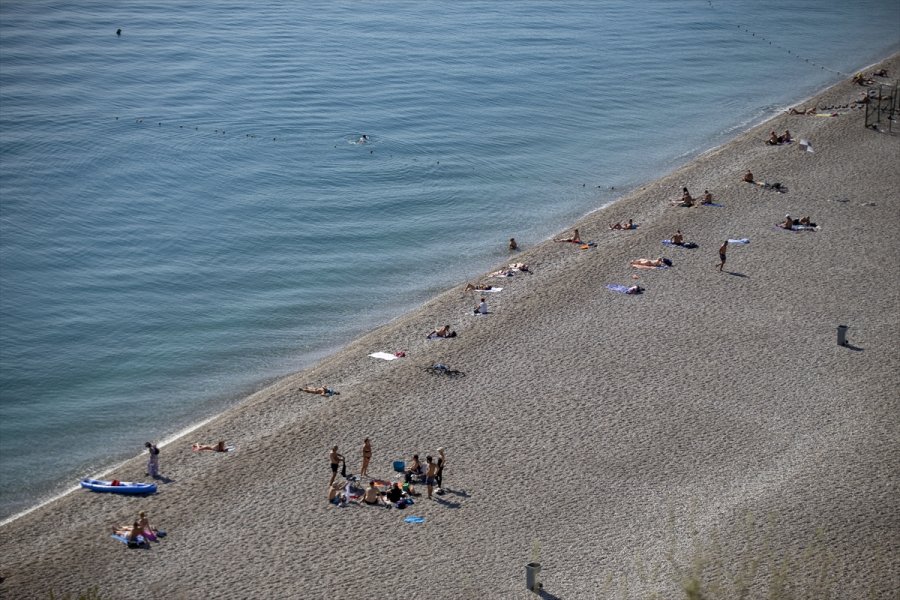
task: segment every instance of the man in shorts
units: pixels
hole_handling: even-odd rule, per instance
[[[333,484],[337,474],[339,464],[345,458],[340,454],[338,452],[338,446],[334,446],[331,451],[329,455],[330,465],[332,473],[330,482],[329,483],[329,487]]]
[[[426,475],[427,495],[428,499],[432,499],[432,495],[435,482],[435,477],[437,470],[437,466],[430,455],[426,457]]]

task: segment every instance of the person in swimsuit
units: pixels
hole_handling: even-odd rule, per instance
[[[672,236],[671,240],[670,240],[672,244],[678,245],[680,246],[684,244],[684,238],[680,230],[676,230],[676,233]]]
[[[408,483],[412,482],[413,477],[421,475],[422,471],[422,467],[417,454],[414,453],[412,462],[406,470],[405,473],[405,482]]]
[[[634,220],[630,219],[626,222],[611,224],[608,225],[611,230],[629,230],[634,228],[633,221]]]
[[[638,259],[632,260],[630,264],[634,267],[659,267],[668,266],[664,258],[661,257],[655,260],[651,259]]]
[[[742,179],[743,183],[744,182],[754,183],[754,177],[751,171],[747,170]]]
[[[516,238],[510,238],[508,245],[508,249],[511,251],[515,251],[518,250],[518,245],[515,239]]]
[[[370,482],[369,485],[361,499],[362,502],[369,505],[378,505],[384,502],[378,490],[375,486],[373,482]]]
[[[225,442],[220,440],[217,444],[213,445],[194,443],[192,446],[192,450],[197,451],[205,451],[226,452]]]
[[[332,472],[330,481],[328,485],[332,485],[337,475],[339,463],[344,460],[344,457],[338,453],[338,446],[334,446],[329,454],[330,467]]]
[[[360,470],[360,476],[367,476],[367,471],[368,467],[372,454],[372,448],[368,437],[364,439],[364,444],[362,450],[362,464]]]
[[[629,287],[625,292],[626,294],[633,295],[641,294],[644,290],[645,289],[638,285],[636,285]]]
[[[720,262],[717,269],[721,272],[723,268],[726,261],[726,254],[728,245],[728,241],[726,240],[719,249]]]
[[[706,205],[708,205],[713,203],[713,197],[709,190],[705,190],[704,193],[703,200],[702,198],[701,204]]]
[[[456,337],[456,333],[451,330],[449,325],[446,325],[433,331],[426,336],[428,339],[437,338],[441,338]]]
[[[156,530],[152,527],[147,517],[145,512],[139,512],[139,517],[138,524],[142,532],[145,531],[149,531],[155,533]]]
[[[572,236],[568,238],[562,239],[564,238],[556,239],[553,241],[561,242],[582,243],[579,231],[576,227],[573,232]]]
[[[334,395],[340,395],[340,392],[338,392],[329,387],[321,386],[323,387],[309,387],[301,388],[301,391],[308,393],[320,395],[328,397]]]
[[[428,499],[432,499],[432,495],[435,482],[435,477],[437,469],[437,466],[434,462],[432,456],[426,456],[426,475],[427,495]]]

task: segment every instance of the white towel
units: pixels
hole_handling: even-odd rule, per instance
[[[383,352],[376,352],[368,355],[371,357],[386,360],[394,360],[398,358],[398,357],[391,353]]]

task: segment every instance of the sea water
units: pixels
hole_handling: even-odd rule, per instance
[[[526,247],[557,233],[578,218],[803,98],[900,48],[900,7],[895,0],[711,2],[707,0],[460,2],[137,2],[6,0],[0,6],[0,518],[6,518],[141,450],[144,441],[162,439],[225,408],[272,378],[296,371],[439,293],[503,261],[512,235]]]

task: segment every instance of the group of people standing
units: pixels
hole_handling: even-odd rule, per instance
[[[427,497],[431,499],[436,489],[438,495],[443,494],[443,475],[446,463],[446,456],[443,448],[437,448],[437,459],[428,454],[424,465],[420,462],[418,454],[414,454],[412,461],[404,470],[405,483],[410,484],[417,479],[425,483],[427,490]],[[339,452],[338,445],[334,445],[329,453],[329,460],[331,472],[331,478],[329,482],[329,490],[335,489],[335,481],[340,467],[343,477],[347,477],[345,457]],[[362,459],[359,473],[359,477],[370,477],[370,488],[374,487],[368,471],[372,456],[372,445],[368,436],[364,441],[361,452]]]

